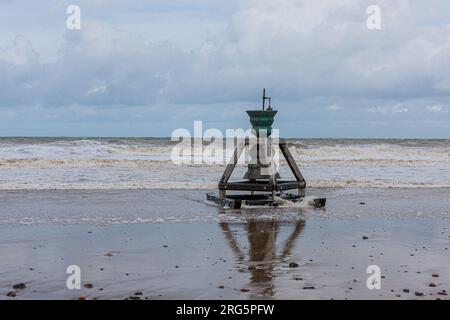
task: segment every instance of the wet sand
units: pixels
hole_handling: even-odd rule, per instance
[[[280,208],[271,210],[253,209],[237,211],[225,211],[204,203],[205,190],[24,191],[0,192],[0,299],[122,299],[133,297],[137,299],[413,299],[447,299],[450,291],[450,189],[314,189],[311,194],[328,196],[327,209]],[[81,269],[82,289],[69,291],[66,286],[66,267],[77,264]],[[366,285],[368,265],[378,265],[381,270],[381,289],[369,290]],[[12,289],[18,283],[26,283],[26,289]],[[7,297],[8,292],[14,292],[16,297]]]

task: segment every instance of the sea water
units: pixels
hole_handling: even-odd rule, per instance
[[[0,190],[91,189],[214,189],[227,163],[210,163],[177,165],[171,159],[171,151],[175,144],[168,138],[0,138]],[[450,187],[450,140],[422,140],[332,139],[299,139],[287,139],[289,148],[308,183],[312,187],[327,187],[362,188],[366,187],[389,188],[429,188]],[[290,178],[291,174],[285,162],[281,161],[280,172],[282,178]],[[240,179],[246,171],[245,165],[239,165],[236,169],[233,178]]]

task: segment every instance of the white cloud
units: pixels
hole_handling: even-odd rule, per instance
[[[104,94],[106,91],[108,86],[100,84],[94,84],[87,92],[88,95],[95,94]]]
[[[408,108],[401,105],[402,104],[396,104],[398,105],[388,106],[378,106],[372,107],[367,109],[368,112],[373,113],[379,113],[384,115],[388,114],[405,113],[409,111],[409,109]]]
[[[2,50],[0,47],[0,63],[3,63],[5,65],[10,65],[18,67],[26,67],[38,63],[39,57],[38,53],[34,49],[30,41],[23,36],[19,35],[14,38],[13,46],[7,47]]]
[[[449,111],[447,110],[446,110],[442,107],[444,106],[438,105],[430,105],[432,106],[427,106],[426,109],[431,112],[436,113],[440,113],[444,112],[445,113]]]
[[[336,104],[333,104],[327,107],[327,109],[331,111],[337,111],[342,109],[342,107],[340,107],[340,106]]]

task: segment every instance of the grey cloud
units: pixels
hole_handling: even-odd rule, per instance
[[[410,22],[411,7],[404,1],[380,1],[383,14],[383,31],[369,31],[365,26],[365,11],[368,1],[347,0],[321,2],[285,0],[275,5],[272,1],[250,1],[233,15],[229,26],[222,38],[213,39],[196,51],[186,51],[169,42],[146,44],[143,38],[97,22],[86,23],[80,32],[67,31],[59,61],[29,69],[30,64],[36,65],[37,56],[28,42],[22,38],[16,39],[15,52],[2,54],[3,68],[8,68],[8,62],[17,68],[3,72],[3,83],[14,77],[17,81],[11,90],[21,93],[16,101],[1,100],[8,103],[79,104],[148,104],[160,99],[176,102],[197,102],[245,101],[264,83],[272,88],[280,98],[289,99],[307,96],[353,96],[401,98],[426,95],[446,95],[450,93],[449,57],[450,51],[450,28],[440,27],[419,28]],[[26,91],[31,78],[37,81],[32,84],[40,89]],[[29,95],[29,101],[24,101],[23,95]]]
[[[266,0],[243,0],[230,18],[226,29],[200,41],[201,46],[187,49],[174,41],[149,42],[144,34],[138,34],[114,24],[85,19],[81,31],[66,31],[57,60],[51,63],[42,63],[30,40],[22,36],[17,37],[13,45],[0,49],[0,100],[0,106],[42,105],[47,107],[76,106],[123,106],[192,105],[201,113],[214,115],[214,104],[235,105],[256,100],[262,86],[270,87],[275,102],[315,119],[356,121],[360,119],[385,121],[387,117],[412,120],[426,115],[430,117],[449,117],[448,113],[429,110],[427,106],[443,105],[442,110],[448,110],[450,91],[450,29],[445,23],[417,21],[418,10],[424,10],[415,1],[393,0],[377,0],[382,10],[382,31],[371,31],[366,28],[366,9],[373,1],[357,0],[284,0],[277,2]],[[429,17],[442,17],[434,10]],[[433,0],[434,5],[446,3]],[[110,3],[101,1],[99,5]]]

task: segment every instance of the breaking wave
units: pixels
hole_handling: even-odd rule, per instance
[[[86,139],[64,138],[0,138],[0,190],[71,189],[207,189],[214,188],[224,169],[225,161],[210,164],[194,165],[176,165],[171,160],[171,154],[174,144],[169,139],[155,138],[112,138]],[[450,187],[450,140],[396,140],[289,139],[288,144],[310,187],[401,187],[421,188]],[[282,160],[280,173],[284,178],[290,174]],[[246,168],[242,165],[237,168],[236,177],[241,177]]]

